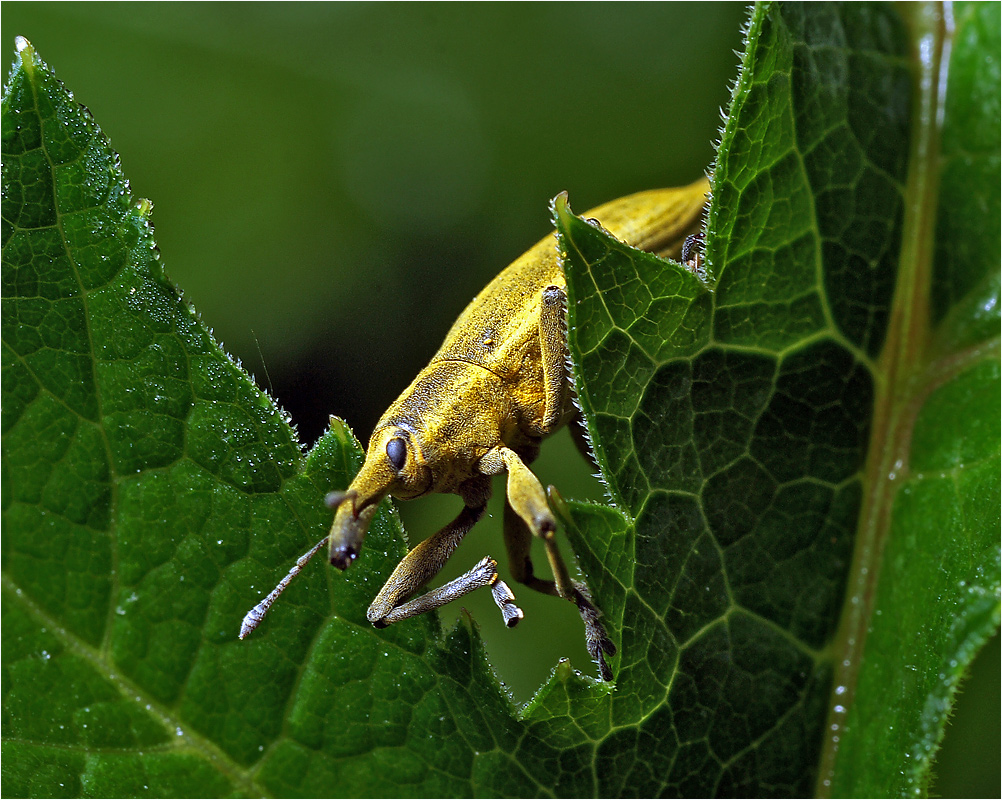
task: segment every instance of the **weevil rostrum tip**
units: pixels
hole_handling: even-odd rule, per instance
[[[254,630],[285,587],[326,544],[331,564],[345,571],[358,556],[379,502],[389,495],[404,501],[435,493],[455,493],[465,502],[456,519],[408,551],[370,605],[366,618],[378,628],[436,609],[477,589],[488,586],[508,628],[524,618],[511,589],[501,580],[496,560],[486,555],[465,574],[441,587],[423,591],[485,512],[493,476],[507,474],[504,537],[510,576],[525,587],[575,603],[584,625],[587,648],[605,681],[614,677],[606,658],[617,652],[586,584],[572,580],[556,542],[557,521],[551,506],[566,515],[560,496],[551,488],[551,501],[530,467],[544,439],[569,423],[586,459],[588,455],[584,430],[570,378],[565,320],[567,288],[554,235],[537,243],[490,282],[458,317],[435,356],[383,415],[370,436],[364,463],[346,490],[328,493],[326,502],[335,512],[330,534],[303,555],[276,588],[244,618],[240,639]],[[695,240],[686,238],[698,232],[709,184],[704,178],[686,187],[641,192],[594,208],[585,215],[628,244],[662,255],[691,257]],[[533,539],[543,543],[552,578],[538,576],[529,554]],[[554,218],[570,213],[566,191],[550,202]]]

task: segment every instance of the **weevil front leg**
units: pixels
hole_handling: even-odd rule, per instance
[[[616,652],[616,648],[600,622],[600,613],[591,600],[589,591],[584,584],[571,580],[565,563],[556,543],[555,534],[556,523],[540,482],[514,451],[502,446],[485,457],[487,468],[496,467],[495,461],[501,462],[508,473],[507,499],[504,520],[504,531],[512,578],[537,591],[566,599],[576,604],[585,626],[586,644],[590,655],[598,663],[604,680],[612,680],[612,672],[605,659],[606,655],[613,656]],[[550,581],[535,577],[530,555],[530,549],[533,536],[542,539],[554,579]]]
[[[473,483],[464,494],[466,505],[454,521],[409,551],[397,566],[368,609],[367,618],[375,627],[382,627],[438,608],[484,586],[490,586],[493,598],[501,611],[506,625],[513,628],[522,618],[522,611],[515,605],[513,592],[499,578],[496,561],[487,556],[465,574],[445,585],[413,599],[409,599],[438,573],[469,531],[484,514],[490,493],[490,481],[482,480]]]

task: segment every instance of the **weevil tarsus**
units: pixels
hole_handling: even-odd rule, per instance
[[[686,236],[681,250],[680,257],[681,262],[687,266],[694,274],[699,273],[703,265],[703,249],[705,246],[705,233],[699,232]]]
[[[491,588],[493,598],[496,604],[501,611],[503,619],[507,627],[514,627],[524,616],[522,611],[515,603],[515,599],[514,595],[508,586],[502,580],[498,579],[492,583]]]
[[[585,626],[586,636],[586,647],[592,659],[598,663],[603,679],[610,682],[613,676],[612,671],[605,659],[605,655],[613,656],[617,653],[616,648],[599,620],[601,613],[592,602],[589,590],[585,584],[575,582],[576,596],[575,601]]]

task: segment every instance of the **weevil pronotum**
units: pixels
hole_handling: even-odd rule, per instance
[[[555,239],[551,234],[501,272],[461,313],[436,355],[380,419],[370,439],[364,464],[346,491],[328,494],[328,505],[337,511],[329,534],[299,559],[278,587],[244,617],[240,639],[255,629],[273,602],[312,557],[329,541],[330,563],[344,571],[357,557],[378,503],[388,494],[404,501],[433,493],[456,493],[465,503],[456,519],[406,553],[370,606],[366,617],[377,628],[435,609],[480,587],[489,586],[506,624],[514,627],[523,616],[509,587],[499,578],[496,561],[487,556],[457,580],[422,594],[417,594],[438,573],[464,537],[484,513],[491,491],[491,477],[507,472],[507,499],[504,512],[504,535],[511,577],[534,590],[574,601],[583,619],[588,650],[606,681],[613,676],[604,656],[616,653],[585,584],[572,580],[555,541],[555,520],[542,485],[527,466],[537,457],[541,441],[571,421],[580,426],[569,373],[565,318],[567,293]],[[607,203],[587,213],[613,234],[633,246],[663,255],[690,257],[709,186],[703,179],[687,187],[643,192]],[[554,579],[536,577],[529,553],[534,536],[542,540]],[[575,438],[587,455],[581,434]]]

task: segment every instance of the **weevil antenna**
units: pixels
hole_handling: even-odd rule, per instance
[[[268,390],[273,398],[275,394],[273,386],[261,346],[255,331],[251,329],[251,333],[258,351],[259,356],[268,384]]]
[[[295,576],[301,572],[317,552],[327,544],[329,536],[325,536],[310,550],[299,558],[296,563],[270,594],[266,597],[246,614],[242,621],[239,639],[243,639],[256,629],[272,605],[286,588]]]
[[[357,516],[354,505],[357,498],[357,492],[349,489],[344,491],[331,491],[325,496],[324,503],[328,509],[334,510],[346,500],[351,499],[353,506],[353,515]]]

